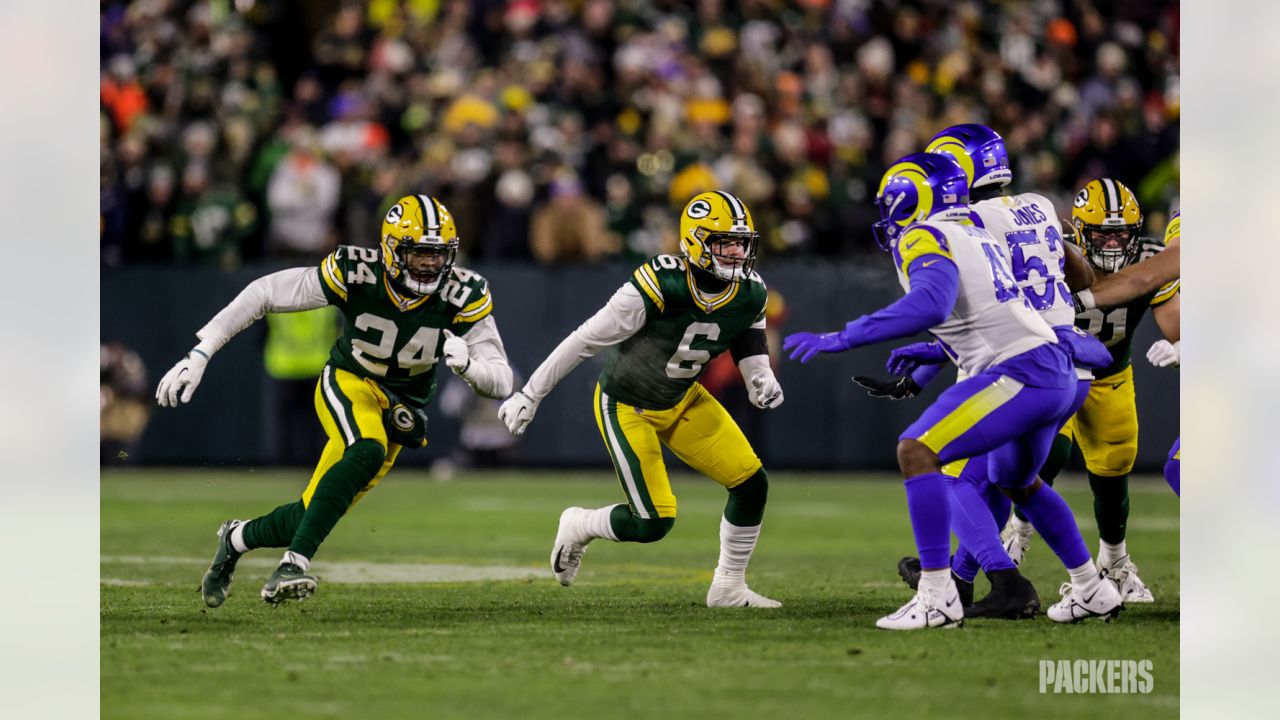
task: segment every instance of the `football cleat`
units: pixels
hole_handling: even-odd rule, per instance
[[[952,628],[962,626],[965,615],[954,582],[948,582],[947,587],[940,593],[921,588],[909,602],[893,613],[877,620],[876,624],[877,628],[892,630],[912,630],[932,628]]]
[[[291,563],[282,563],[271,575],[261,591],[261,599],[275,607],[290,599],[302,601],[311,596],[316,590],[318,582],[316,578],[305,573],[298,565]]]
[[[921,565],[918,558],[908,556],[901,559],[897,567],[898,574],[912,590],[917,590],[921,573]],[[966,609],[973,604],[974,588],[974,582],[962,579],[952,571],[952,580],[956,585],[962,606]]]
[[[1115,584],[1103,577],[1086,596],[1075,592],[1070,583],[1064,583],[1059,590],[1063,599],[1048,608],[1047,614],[1051,620],[1061,623],[1074,623],[1092,617],[1105,617],[1109,620],[1117,616],[1123,609],[1123,600]]]
[[[742,580],[735,583],[718,581],[713,581],[708,592],[706,602],[708,608],[736,608],[741,607],[764,608],[781,608],[782,603],[763,596],[749,589]]]
[[[1138,569],[1127,553],[1108,567],[1100,569],[1104,576],[1115,583],[1125,603],[1150,603],[1154,602],[1153,594],[1140,578],[1137,573]]]
[[[1001,533],[1001,540],[1008,555],[1016,567],[1020,565],[1034,533],[1034,528],[1031,523],[1019,519],[1015,514],[1011,514],[1009,519]]]
[[[217,530],[218,543],[213,561],[202,578],[201,589],[202,596],[207,606],[218,607],[224,602],[229,593],[237,563],[242,554],[236,551],[231,542],[231,532],[244,521],[236,520],[227,520]]]
[[[590,511],[579,507],[571,507],[564,510],[560,517],[558,530],[550,558],[551,566],[556,579],[562,586],[568,586],[573,583],[580,568],[582,557],[590,540],[583,526],[586,518]]]
[[[986,574],[991,583],[991,589],[987,596],[965,608],[965,616],[971,618],[1000,618],[1014,620],[1033,617],[1040,611],[1041,603],[1033,584],[1015,569],[993,571]]]

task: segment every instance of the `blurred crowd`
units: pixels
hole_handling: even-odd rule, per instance
[[[399,196],[413,192],[439,196],[456,216],[464,255],[471,259],[557,263],[636,258],[674,249],[678,210],[691,195],[712,187],[732,189],[751,205],[762,234],[762,255],[848,256],[871,249],[871,199],[887,162],[922,148],[933,134],[951,123],[984,122],[1004,134],[1015,165],[1015,187],[1049,194],[1065,216],[1075,189],[1094,176],[1116,176],[1138,192],[1153,230],[1176,197],[1178,180],[1178,3],[1145,1],[742,0],[371,0],[362,3],[294,0],[108,0],[101,3],[101,238],[103,264],[209,263],[229,268],[254,259],[311,259],[337,244],[376,245],[383,211]]]

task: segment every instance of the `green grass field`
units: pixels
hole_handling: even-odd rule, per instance
[[[822,718],[859,716],[1081,718],[1083,712],[1124,713],[1125,718],[1176,717],[1179,685],[1178,502],[1161,480],[1134,481],[1128,545],[1159,602],[1127,609],[1115,622],[1059,626],[1042,616],[1030,621],[970,621],[960,630],[895,633],[874,629],[874,621],[911,597],[893,569],[900,556],[914,553],[901,484],[889,477],[773,474],[764,532],[747,579],[754,588],[785,603],[783,610],[708,610],[703,603],[718,551],[718,523],[725,492],[709,481],[686,474],[674,477],[681,518],[668,538],[649,546],[594,543],[573,588],[559,587],[546,565],[560,510],[570,504],[595,506],[621,501],[620,491],[607,473],[466,475],[451,483],[432,482],[422,473],[399,471],[361,502],[327,540],[312,567],[322,582],[316,597],[274,610],[256,597],[279,552],[261,549],[242,561],[232,595],[221,609],[205,609],[197,589],[214,547],[214,531],[223,519],[252,517],[296,496],[307,472],[111,471],[102,477],[101,696],[103,717],[136,719],[297,717],[388,718]],[[1151,659],[1155,691],[1146,695],[1040,695],[1040,659]],[[1037,537],[1023,569],[1050,605],[1066,572]],[[1088,485],[1070,477],[1061,486],[1096,549]]]

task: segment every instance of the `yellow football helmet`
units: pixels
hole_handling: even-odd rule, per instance
[[[692,198],[685,207],[680,217],[680,245],[683,255],[691,265],[707,272],[724,281],[739,282],[750,276],[754,267],[759,237],[751,213],[745,204],[733,194],[722,191],[710,191],[701,193]]]
[[[1116,179],[1104,178],[1090,181],[1076,195],[1072,212],[1072,224],[1076,232],[1076,237],[1091,264],[1104,272],[1115,272],[1136,260],[1140,251],[1139,234],[1143,219],[1139,203],[1130,189]]]
[[[400,199],[386,214],[382,226],[382,261],[388,276],[402,288],[413,294],[427,295],[436,291],[442,278],[447,276],[455,262],[459,241],[454,219],[444,205],[434,198],[426,195],[409,195]],[[410,262],[409,254],[416,255],[414,261]]]

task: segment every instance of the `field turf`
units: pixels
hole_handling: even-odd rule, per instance
[[[273,610],[256,597],[280,550],[258,550],[242,561],[230,599],[220,609],[205,609],[197,590],[222,519],[252,517],[297,496],[307,471],[105,471],[102,478],[101,699],[105,718],[594,718],[696,718],[969,717],[1074,718],[1121,714],[1128,719],[1177,716],[1179,679],[1178,508],[1177,498],[1156,478],[1131,482],[1130,548],[1158,602],[1129,608],[1116,621],[1057,626],[1042,615],[1031,621],[970,621],[960,630],[895,633],[874,629],[874,621],[911,597],[893,569],[901,555],[914,554],[901,483],[887,476],[773,474],[763,536],[747,578],[753,588],[784,603],[782,610],[708,610],[703,603],[718,551],[718,524],[725,491],[701,477],[675,475],[680,517],[670,536],[653,545],[593,543],[574,587],[556,585],[546,565],[560,510],[570,504],[597,506],[622,500],[617,485],[606,472],[466,474],[451,482],[432,482],[424,472],[398,471],[351,512],[324,544],[312,568],[322,581],[316,597]],[[1147,695],[1056,695],[1039,693],[1040,659],[1150,659],[1155,689]],[[1024,564],[1046,607],[1056,600],[1065,571],[1037,537]],[[1071,476],[1060,483],[1094,549],[1096,538],[1087,483]]]

